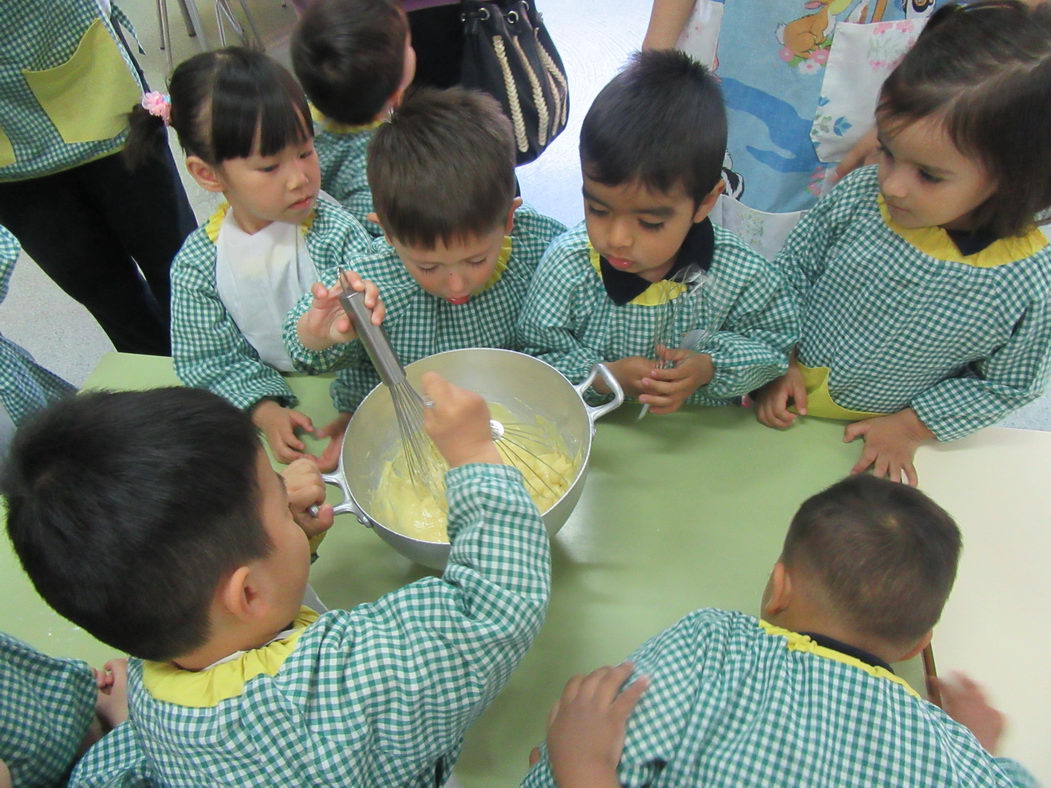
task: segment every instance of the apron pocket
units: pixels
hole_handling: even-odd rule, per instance
[[[118,47],[101,20],[96,20],[89,27],[73,55],[64,64],[41,71],[23,71],[23,75],[30,89],[64,141],[69,144],[102,141],[117,137],[127,126],[126,115],[141,96],[141,91]]]
[[[8,166],[16,162],[16,158],[12,144],[8,136],[0,128],[0,168]]]

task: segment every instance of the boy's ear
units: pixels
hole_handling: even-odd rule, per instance
[[[255,579],[249,566],[240,566],[229,575],[221,584],[217,592],[218,602],[225,613],[233,618],[244,619],[253,617],[260,598],[258,591],[255,586]]]
[[[913,647],[912,649],[895,660],[897,662],[903,662],[913,658],[922,652],[931,642],[933,635],[933,629],[927,631]]]
[[[186,167],[190,174],[201,187],[208,191],[215,192],[223,192],[224,185],[216,167],[207,163],[199,157],[191,155],[186,158]]]
[[[523,199],[518,195],[512,202],[506,218],[504,229],[504,234],[508,235],[512,232],[514,224],[514,216],[516,211],[523,203]]]
[[[725,181],[720,179],[713,189],[707,194],[697,206],[693,219],[693,223],[697,223],[706,219],[714,207],[719,196],[724,191],[725,185]]]
[[[762,601],[762,618],[769,620],[788,609],[792,600],[792,581],[790,573],[783,561],[778,561],[772,569]]]

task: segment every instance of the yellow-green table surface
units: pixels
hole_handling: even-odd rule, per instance
[[[547,712],[570,675],[623,660],[633,649],[695,608],[711,606],[757,613],[761,593],[793,512],[804,498],[842,477],[855,461],[858,447],[841,443],[841,425],[807,419],[782,433],[760,426],[744,408],[686,409],[679,413],[636,420],[639,406],[628,404],[599,422],[586,485],[576,510],[552,542],[553,595],[543,629],[504,691],[469,732],[456,773],[466,788],[516,785],[525,773],[528,749],[543,738]],[[349,515],[339,517],[321,547],[311,573],[311,584],[328,607],[349,607],[395,589],[428,573],[399,555]],[[37,596],[4,540],[0,563],[7,601],[0,613],[0,627],[53,655],[76,656],[99,665],[114,652],[51,612]],[[135,389],[178,384],[169,359],[113,353],[103,358],[84,388]],[[290,384],[302,400],[300,407],[322,426],[334,413],[328,395],[328,377],[291,377]],[[896,667],[922,693],[922,668],[917,660]]]

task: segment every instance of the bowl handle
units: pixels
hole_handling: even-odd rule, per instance
[[[585,407],[593,428],[596,420],[620,406],[624,401],[624,393],[620,384],[609,369],[604,363],[596,363],[587,378],[581,383],[574,387],[579,395],[583,400],[585,393],[597,377],[601,377],[613,395],[613,399],[599,406],[590,406],[585,402]]]
[[[321,474],[322,481],[327,484],[339,487],[345,500],[333,507],[334,515],[349,513],[353,514],[361,524],[371,528],[371,522],[355,503],[342,471],[341,469],[335,473],[329,474]],[[316,517],[320,507],[315,505],[309,508],[311,515]]]

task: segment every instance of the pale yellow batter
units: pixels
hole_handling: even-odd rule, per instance
[[[388,528],[417,539],[434,542],[447,542],[447,507],[443,479],[445,468],[432,444],[429,460],[435,485],[433,490],[415,482],[406,471],[405,446],[399,445],[393,457],[385,463],[375,497],[373,517]],[[569,457],[564,443],[551,424],[538,420],[535,424],[527,425],[517,421],[506,408],[490,403],[491,415],[505,425],[505,434],[496,444],[506,463],[519,469],[522,473],[526,488],[542,514],[560,499],[576,476],[578,461]]]

